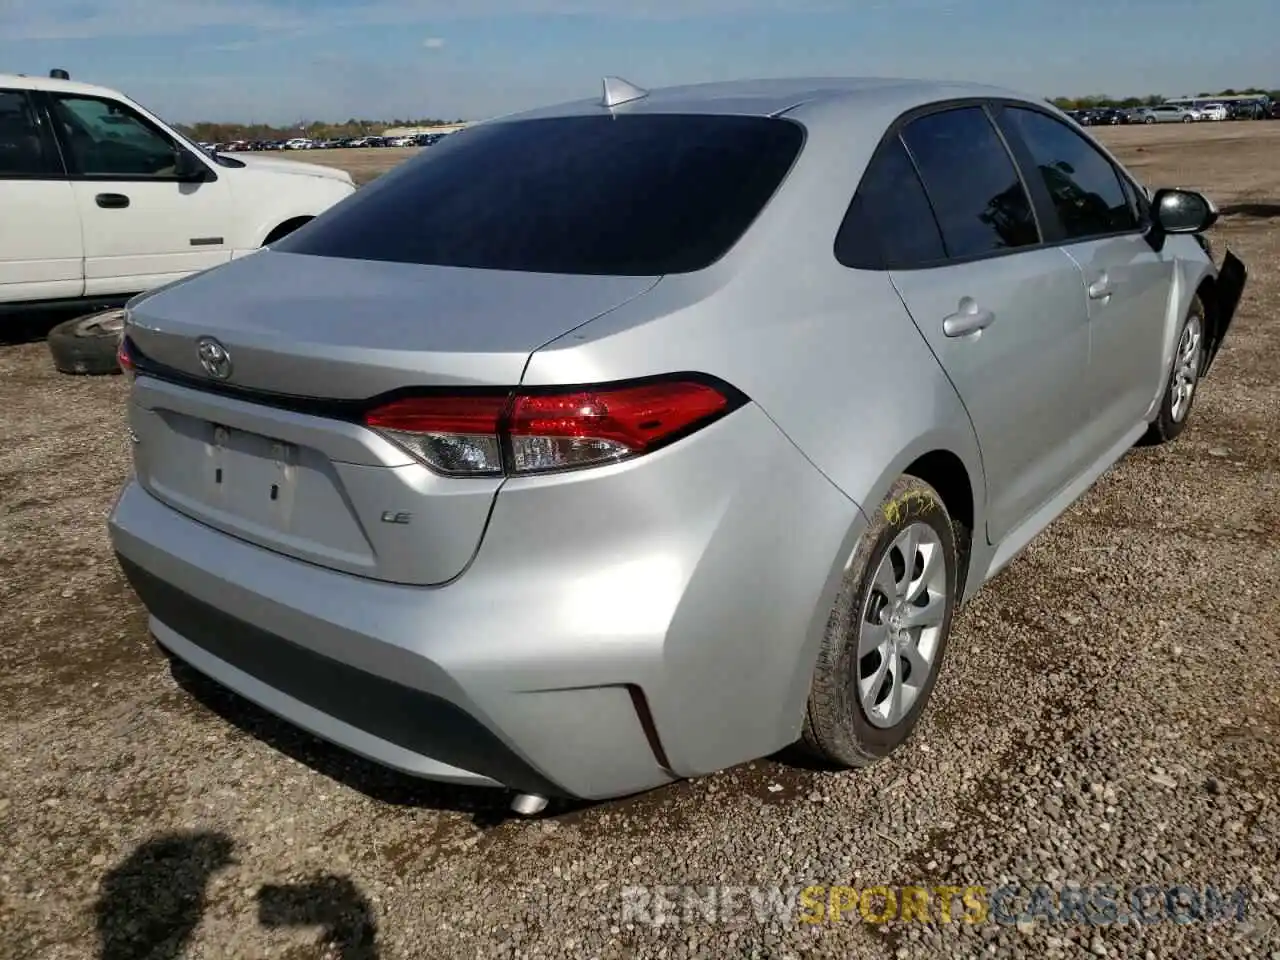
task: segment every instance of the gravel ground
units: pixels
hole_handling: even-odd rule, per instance
[[[147,638],[143,614],[112,563],[102,522],[128,469],[120,379],[57,376],[41,342],[0,346],[0,833],[0,958],[313,957],[766,957],[1067,956],[1280,958],[1280,669],[1275,655],[1280,618],[1280,483],[1277,462],[1280,258],[1279,124],[1220,124],[1185,130],[1118,130],[1107,134],[1150,180],[1206,187],[1232,212],[1214,232],[1253,265],[1253,279],[1225,349],[1198,397],[1192,428],[1168,448],[1134,451],[957,617],[949,661],[920,734],[894,759],[861,774],[831,774],[778,757],[620,802],[561,810],[542,822],[506,820],[500,796],[409,781],[325,746],[187,672],[172,673]],[[874,925],[849,912],[843,921],[807,924],[748,906],[661,925],[624,911],[626,887],[984,886],[990,893],[1007,884],[1116,885],[1122,911],[1134,886],[1248,889],[1245,916],[1215,923],[1157,923],[1008,922],[1031,905],[1024,894],[983,923],[935,922]]]

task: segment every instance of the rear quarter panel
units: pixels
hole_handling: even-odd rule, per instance
[[[764,410],[806,458],[869,515],[875,511],[902,470],[917,457],[934,450],[948,450],[964,462],[975,496],[975,528],[981,529],[983,510],[982,466],[971,424],[953,388],[916,328],[886,274],[851,270],[835,261],[834,239],[866,164],[885,130],[904,106],[891,104],[835,116],[808,114],[806,147],[780,190],[734,249],[720,261],[701,273],[666,277],[645,295],[543,347],[531,356],[523,382],[529,385],[603,381],[682,371],[698,371],[719,376],[743,391]],[[832,556],[826,562],[842,565],[846,558]]]

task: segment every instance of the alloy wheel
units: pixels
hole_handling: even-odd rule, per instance
[[[1202,321],[1198,315],[1192,314],[1183,330],[1175,356],[1173,373],[1170,386],[1170,416],[1175,423],[1181,423],[1188,414],[1200,372],[1203,334]]]
[[[856,697],[871,725],[884,729],[895,727],[911,710],[935,668],[944,623],[949,604],[947,559],[939,536],[929,524],[917,520],[901,531],[880,559],[859,620],[855,686]]]

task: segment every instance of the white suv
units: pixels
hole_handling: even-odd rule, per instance
[[[0,76],[0,310],[48,305],[110,305],[189,274],[223,264],[278,239],[353,193],[356,187],[347,172],[321,166],[274,159],[213,155],[119,92],[54,77]]]

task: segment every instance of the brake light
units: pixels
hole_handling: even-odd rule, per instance
[[[367,413],[364,423],[436,471],[449,476],[489,476],[543,473],[614,462],[645,454],[705,426],[739,406],[746,399],[727,386],[717,386],[702,379],[669,379],[631,385],[586,387],[563,391],[537,389],[485,395],[416,396],[394,400]]]
[[[538,472],[619,460],[646,452],[727,411],[729,398],[711,386],[697,382],[675,381],[612,389],[592,389],[563,393],[516,395],[508,426],[512,468],[515,473]]]
[[[135,364],[131,350],[131,344],[128,338],[122,335],[120,338],[116,355],[117,363],[123,373],[132,376],[135,372]]]

